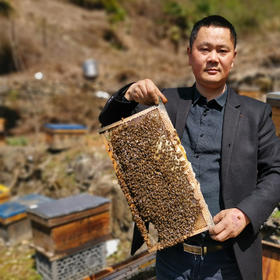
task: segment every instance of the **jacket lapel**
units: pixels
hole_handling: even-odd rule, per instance
[[[221,182],[223,187],[226,181],[228,169],[230,164],[232,154],[233,144],[235,140],[236,132],[238,127],[240,116],[240,104],[238,96],[232,89],[229,89],[228,101],[227,101],[225,109],[223,125],[222,147],[221,160]]]
[[[176,116],[175,127],[179,136],[180,140],[182,138],[186,122],[186,119],[192,103],[192,99],[194,92],[195,88],[195,84],[191,89],[191,91],[189,91],[185,88],[180,88],[178,89],[178,93],[180,97],[177,111]]]

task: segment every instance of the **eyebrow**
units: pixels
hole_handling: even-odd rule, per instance
[[[198,46],[203,46],[204,45],[208,46],[212,46],[214,45],[206,41],[201,42]],[[221,48],[226,48],[230,49],[230,47],[226,45],[222,44],[220,45],[216,45]]]

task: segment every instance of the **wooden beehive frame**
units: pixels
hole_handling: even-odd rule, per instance
[[[122,120],[105,127],[100,130],[100,133],[105,136],[107,149],[114,166],[121,188],[126,198],[134,219],[145,241],[150,252],[174,245],[184,240],[189,237],[205,231],[213,224],[211,215],[205,202],[201,192],[199,183],[196,179],[190,163],[187,159],[186,153],[172,124],[165,110],[163,110],[161,106],[153,106],[149,108]],[[192,190],[194,198],[198,201],[200,212],[195,218],[194,225],[191,232],[181,234],[171,237],[171,242],[162,242],[157,240],[157,233],[155,237],[146,226],[144,221],[138,209],[139,204],[133,197],[129,183],[125,179],[125,174],[121,167],[120,159],[114,153],[114,147],[111,142],[111,136],[114,131],[115,130],[120,127],[129,125],[138,121],[145,116],[150,114],[157,114],[157,121],[161,122],[164,128],[168,133],[171,146],[179,157],[184,166],[182,175],[187,177],[186,185]],[[153,203],[157,203],[156,199]],[[174,213],[170,213],[171,216]]]

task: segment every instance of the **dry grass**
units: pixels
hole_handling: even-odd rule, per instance
[[[0,244],[0,276],[2,280],[38,280],[42,279],[35,269],[34,254],[34,250],[30,248],[28,243],[24,243],[16,246],[9,247],[3,246],[5,245]]]

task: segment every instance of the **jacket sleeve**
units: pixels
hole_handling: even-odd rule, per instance
[[[109,98],[109,99],[105,105],[99,116],[99,120],[103,127],[104,126],[105,126],[117,121],[118,121],[122,118],[124,118],[130,116],[138,105],[138,103],[133,101],[128,101],[123,97],[126,91],[130,86],[133,83],[130,83],[122,88]]]
[[[258,169],[258,178],[256,188],[251,194],[251,195],[242,200],[236,207],[241,210],[249,217],[254,233],[258,232],[263,224],[277,205],[280,200],[280,138],[275,135],[275,128],[271,116],[272,115],[270,106],[266,104],[264,111],[263,116],[258,129],[258,151],[257,155]]]

